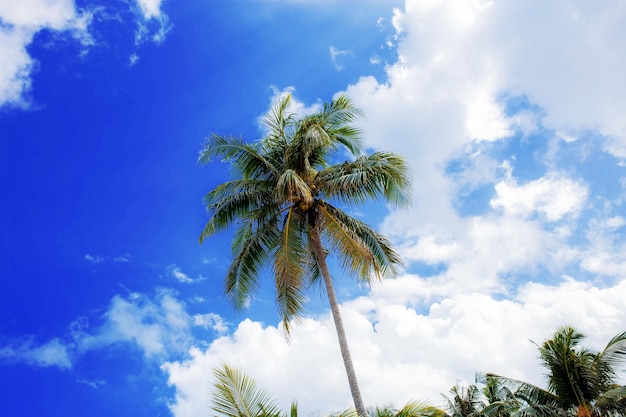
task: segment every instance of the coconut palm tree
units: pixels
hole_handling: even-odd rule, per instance
[[[521,381],[490,374],[487,375],[511,389],[516,399],[523,401],[522,409],[526,410],[522,415],[594,417],[614,417],[626,415],[626,386],[617,385],[617,373],[620,366],[626,365],[626,332],[620,333],[611,339],[603,351],[596,353],[578,346],[585,336],[570,326],[565,326],[558,329],[551,339],[545,341],[539,348],[540,358],[547,369],[548,388],[544,389]]]
[[[277,306],[285,331],[289,335],[292,320],[296,320],[303,314],[306,290],[321,279],[327,294],[355,407],[360,417],[366,415],[350,354],[333,282],[326,258],[331,253],[346,271],[366,283],[393,271],[402,262],[387,239],[365,223],[353,217],[338,207],[337,202],[353,206],[380,198],[394,204],[409,203],[407,167],[402,157],[386,152],[360,153],[360,132],[353,124],[360,113],[344,95],[324,105],[322,111],[300,118],[288,112],[290,100],[288,95],[276,105],[265,120],[267,134],[257,142],[247,143],[240,139],[213,135],[200,151],[199,162],[204,164],[217,159],[230,163],[238,177],[218,186],[204,197],[210,217],[200,237],[200,242],[222,229],[233,225],[237,227],[233,241],[234,258],[225,278],[225,292],[237,308],[243,308],[258,288],[261,268],[267,261],[273,265]],[[336,164],[339,153],[347,151],[353,155],[351,160]]]
[[[444,396],[446,403],[447,417],[475,417],[479,415],[484,405],[481,398],[481,393],[477,386],[473,384],[466,386],[461,386],[457,384],[450,389],[451,397]]]

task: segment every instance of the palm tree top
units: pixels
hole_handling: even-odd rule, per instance
[[[248,297],[258,289],[258,277],[261,266],[268,260],[273,262],[277,281],[279,311],[287,322],[301,314],[304,298],[301,291],[320,276],[318,261],[311,251],[309,233],[313,228],[319,231],[325,247],[334,255],[339,254],[340,263],[348,273],[368,282],[374,277],[380,277],[402,263],[389,241],[366,224],[341,210],[336,203],[354,207],[379,198],[396,205],[407,205],[410,200],[408,169],[403,158],[388,152],[362,153],[361,132],[353,124],[362,113],[343,95],[324,106],[319,112],[299,118],[289,112],[290,96],[284,97],[265,118],[266,135],[258,141],[249,143],[240,138],[212,135],[201,149],[198,161],[203,164],[218,160],[231,164],[235,178],[216,187],[203,198],[210,217],[200,237],[200,243],[218,231],[231,226],[237,226],[233,243],[235,258],[226,280],[226,292],[238,309],[247,304]],[[352,156],[351,160],[334,164],[344,150]]]

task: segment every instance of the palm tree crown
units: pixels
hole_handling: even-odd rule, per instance
[[[544,389],[521,381],[491,374],[487,376],[512,390],[514,399],[524,411],[523,415],[594,417],[616,417],[626,415],[626,387],[616,384],[618,368],[626,363],[626,332],[621,333],[612,338],[602,352],[594,352],[578,346],[585,336],[569,325],[558,329],[552,337],[539,346],[540,359],[546,367],[548,388]]]
[[[265,120],[267,134],[257,142],[247,143],[240,139],[213,135],[201,149],[199,163],[207,163],[217,159],[230,163],[239,177],[218,186],[205,196],[209,219],[200,237],[200,242],[222,229],[236,225],[232,248],[235,256],[225,277],[225,292],[237,308],[242,308],[258,288],[261,268],[267,261],[273,265],[275,280],[277,308],[287,335],[291,331],[290,322],[303,314],[306,290],[322,277],[329,300],[349,378],[351,363],[339,310],[326,260],[327,253],[334,255],[346,272],[368,283],[394,269],[401,261],[388,240],[366,224],[337,207],[337,203],[353,206],[374,199],[382,198],[396,205],[409,202],[407,166],[401,157],[387,152],[361,153],[359,131],[353,124],[360,113],[344,95],[324,106],[319,112],[300,118],[288,112],[290,100],[288,95],[276,105]],[[353,155],[350,161],[333,164],[340,152],[346,150]],[[355,404],[360,415],[365,417],[365,407]],[[353,395],[356,384],[355,380],[350,382]]]

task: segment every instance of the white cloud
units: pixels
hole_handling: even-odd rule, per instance
[[[29,103],[28,96],[31,86],[31,72],[36,68],[37,64],[28,53],[27,48],[36,33],[44,29],[48,29],[57,32],[65,32],[69,33],[84,45],[90,45],[94,42],[87,30],[91,20],[91,13],[77,10],[72,0],[24,0],[15,2],[5,1],[0,3],[0,54],[3,60],[3,64],[0,68],[0,106],[7,105],[19,107],[27,107]]]
[[[492,208],[502,208],[509,214],[527,217],[536,212],[542,213],[550,221],[557,221],[570,214],[576,217],[587,197],[588,192],[585,186],[567,178],[562,178],[556,174],[552,174],[521,186],[513,179],[501,181],[495,185],[496,197],[489,202]]]
[[[129,56],[129,66],[131,66],[131,67],[137,64],[140,59],[140,57],[135,53],[134,53]]]
[[[218,314],[212,313],[208,313],[206,314],[197,314],[193,316],[193,324],[196,326],[200,326],[206,329],[211,329],[217,333],[222,334],[228,331],[228,327],[226,322]]]
[[[162,43],[168,33],[173,27],[169,20],[168,15],[163,12],[161,8],[162,4],[162,0],[135,0],[139,10],[138,10],[136,22],[138,26],[135,36],[136,43],[140,44],[148,40],[152,41],[158,44]]]
[[[341,71],[343,68],[341,57],[350,56],[351,52],[348,50],[341,50],[331,45],[329,48],[329,51],[332,63],[337,71]]]
[[[27,49],[36,33],[46,29],[58,34],[68,34],[79,42],[85,48],[93,46],[95,42],[89,31],[94,14],[104,8],[78,9],[73,0],[22,0],[18,1],[0,1],[0,53],[3,63],[0,67],[0,107],[7,106],[26,108],[30,105],[30,94],[32,83],[32,72],[37,70],[39,63],[31,57]],[[137,29],[135,38],[137,45],[147,40],[161,44],[172,27],[167,16],[162,10],[162,0],[136,0],[136,19]],[[129,60],[131,66],[137,63],[138,55],[132,54]]]
[[[180,268],[175,265],[170,265],[168,269],[171,275],[178,281],[182,283],[196,283],[207,279],[202,276],[198,276],[198,278],[192,278],[181,270]]]
[[[84,257],[85,260],[94,264],[98,264],[104,262],[104,258],[100,256],[96,255],[94,255],[86,254]]]
[[[193,339],[190,332],[192,318],[186,311],[185,305],[177,299],[174,292],[170,290],[160,289],[153,298],[143,294],[133,293],[126,297],[116,295],[101,318],[102,323],[91,327],[88,319],[83,317],[73,322],[69,329],[70,337],[65,339],[55,338],[43,344],[37,344],[33,337],[21,342],[12,342],[0,347],[0,361],[24,363],[35,366],[46,367],[54,366],[64,369],[70,369],[76,361],[89,351],[105,349],[114,345],[125,345],[132,349],[138,349],[146,360],[154,361],[163,360],[171,355],[183,353],[192,345]],[[218,329],[222,323],[217,316],[214,320],[214,327]]]
[[[68,347],[57,337],[42,345],[36,346],[32,338],[24,342],[6,346],[0,348],[0,361],[12,363],[15,362],[28,364],[43,367],[57,367],[63,369],[70,369],[72,366],[72,355]]]
[[[114,262],[121,263],[125,263],[130,261],[131,257],[131,255],[127,253],[128,254],[121,255],[114,258],[113,259]]]
[[[603,288],[568,278],[554,286],[530,283],[523,286],[518,296],[510,300],[497,300],[479,293],[460,294],[443,298],[426,309],[423,304],[414,308],[406,306],[404,297],[390,297],[386,287],[395,281],[387,281],[373,288],[372,294],[343,304],[342,309],[360,385],[367,405],[402,404],[409,400],[425,400],[438,404],[442,394],[458,381],[472,382],[475,371],[495,372],[543,385],[535,346],[530,340],[540,343],[551,335],[558,326],[570,323],[589,336],[586,346],[599,350],[613,336],[622,330],[622,318],[626,311],[626,303],[621,295],[626,289],[625,283]],[[176,388],[176,400],[170,407],[176,417],[202,416],[211,387],[209,378],[212,368],[225,362],[245,371],[278,397],[285,409],[292,400],[297,400],[302,413],[342,410],[350,405],[350,397],[331,318],[325,314],[318,318],[308,318],[294,328],[291,343],[286,343],[281,331],[276,326],[265,326],[249,319],[243,320],[233,334],[217,338],[207,348],[192,348],[188,359],[164,363],[163,369],[169,376],[169,383]]]
[[[172,292],[167,290],[159,290],[154,299],[148,297],[142,294],[133,294],[128,298],[124,298],[118,295],[112,299],[107,311],[103,317],[104,323],[91,331],[83,329],[74,332],[74,337],[80,352],[104,348],[111,345],[122,343],[131,344],[139,348],[146,358],[158,359],[172,353],[184,351],[190,344],[190,318],[186,312],[183,304],[177,300]]]

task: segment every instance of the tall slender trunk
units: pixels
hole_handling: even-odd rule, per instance
[[[337,334],[340,348],[349,384],[355,407],[359,417],[366,417],[366,411],[363,402],[358,384],[357,378],[352,361],[340,311],[333,284],[326,261],[325,254],[317,228],[311,226],[311,234],[313,246],[316,256],[323,278]]]

